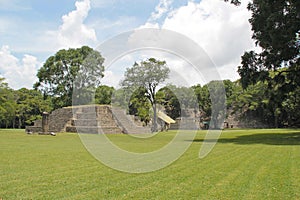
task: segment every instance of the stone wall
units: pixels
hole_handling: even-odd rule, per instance
[[[34,123],[34,125],[32,126],[27,126],[25,127],[25,131],[28,133],[37,133],[42,132],[42,121],[40,118],[39,120],[35,120]]]
[[[42,127],[32,126],[26,126],[25,128],[25,132],[28,133],[38,133],[42,132]]]
[[[233,113],[232,109],[228,109],[227,113],[229,114],[225,121],[224,126],[224,128],[270,128],[268,125],[263,123],[254,117],[250,116],[251,115],[245,116],[240,116],[242,115],[238,112]]]
[[[73,114],[72,107],[66,107],[64,108],[63,108],[55,110],[50,114],[49,119],[49,131],[54,132],[64,132],[65,130],[66,124],[71,121],[72,117],[73,119]]]
[[[49,132],[76,132],[78,131],[84,133],[97,133],[101,132],[108,133],[122,133],[121,129],[118,126],[113,118],[113,116],[110,107],[106,105],[100,106],[102,105],[85,105],[87,106],[82,106],[66,107],[55,110],[50,114],[48,118],[49,126]],[[42,123],[41,119],[34,122],[34,126],[26,126],[26,132],[30,132],[41,133],[43,132]]]

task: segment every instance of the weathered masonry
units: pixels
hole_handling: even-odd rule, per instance
[[[32,132],[43,133],[46,129],[50,132],[68,132],[91,133],[105,133],[109,134],[114,133],[120,133],[133,134],[146,133],[150,132],[150,128],[146,127],[143,127],[141,123],[132,116],[125,113],[125,111],[120,108],[115,108],[111,106],[105,105],[90,105],[86,106],[82,106],[66,107],[59,109],[55,110],[48,116],[43,116],[43,120],[39,120],[35,121],[34,126],[26,126],[26,132]],[[45,130],[45,124],[47,125]]]

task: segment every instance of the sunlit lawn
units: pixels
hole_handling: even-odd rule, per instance
[[[84,147],[76,134],[61,133],[56,136],[26,135],[24,130],[0,130],[0,199],[145,199],[288,199],[300,199],[300,130],[229,130],[223,132],[217,144],[210,154],[202,160],[198,158],[200,148],[206,131],[200,131],[197,135],[191,146],[184,155],[171,165],[161,170],[143,174],[130,174],[117,171],[106,167],[90,155]],[[165,145],[176,133],[171,131],[159,135],[149,140],[134,139],[124,135],[110,135],[111,139],[122,148],[132,150],[136,152],[146,152]]]

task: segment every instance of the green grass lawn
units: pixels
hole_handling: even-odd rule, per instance
[[[56,136],[26,135],[24,130],[0,130],[0,199],[126,199],[300,199],[300,130],[229,130],[223,132],[217,144],[210,154],[202,160],[197,157],[206,132],[200,130],[191,146],[182,157],[169,166],[161,170],[143,174],[128,174],[111,169],[105,166],[91,156],[84,147],[76,134],[61,133]],[[125,135],[111,135],[110,138],[120,147],[137,152],[146,152],[165,145],[176,133],[171,131],[156,136],[149,140],[143,139],[142,140],[131,138]]]

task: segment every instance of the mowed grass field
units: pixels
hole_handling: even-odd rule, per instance
[[[263,130],[224,130],[217,144],[207,157],[200,160],[198,156],[206,131],[199,131],[190,148],[177,161],[165,168],[151,173],[137,174],[123,173],[107,167],[90,155],[82,144],[77,134],[60,133],[56,136],[26,135],[24,130],[0,130],[0,199],[126,199],[300,199],[300,130],[285,129]],[[175,132],[170,131],[158,135],[149,140],[137,140],[125,135],[111,135],[110,138],[120,147],[137,152],[146,152],[165,145],[174,136]]]

